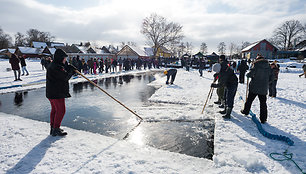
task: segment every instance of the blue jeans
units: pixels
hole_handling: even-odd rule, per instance
[[[26,68],[26,66],[22,66],[22,73],[23,75],[25,70],[27,74],[29,74]]]
[[[226,107],[233,108],[234,103],[234,99],[236,94],[238,84],[233,84],[235,85],[227,85],[225,89],[225,97],[226,101],[225,102]]]

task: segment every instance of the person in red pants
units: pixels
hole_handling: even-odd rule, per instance
[[[67,132],[64,132],[60,127],[66,111],[65,102],[65,98],[72,97],[69,93],[69,84],[68,82],[74,73],[74,67],[67,64],[66,59],[69,56],[61,49],[57,49],[54,55],[54,59],[47,69],[46,82],[46,96],[49,100],[51,105],[50,122],[51,129],[50,131],[50,135],[55,136],[63,136],[67,135]]]

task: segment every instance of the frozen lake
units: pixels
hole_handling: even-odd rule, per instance
[[[70,93],[72,97],[66,100],[66,113],[62,125],[76,129],[88,131],[120,139],[124,137],[137,123],[135,116],[120,105],[107,96],[101,91],[88,82],[70,84]],[[182,121],[142,122],[134,131],[130,133],[127,140],[140,144],[146,144],[161,149],[185,154],[197,157],[202,157],[212,159],[213,153],[213,144],[214,120],[209,120],[202,121],[193,121],[195,122]],[[154,73],[145,73],[143,74],[118,76],[94,80],[94,82],[104,89],[110,94],[130,108],[144,107],[155,104],[147,101],[155,91],[157,89],[147,84],[155,80]],[[51,107],[49,102],[45,95],[45,88],[39,88],[41,89],[13,93],[1,94],[0,99],[1,103],[0,108],[0,112],[18,115],[24,117],[45,122],[49,122],[49,116]],[[158,73],[157,76],[162,76],[162,73]]]

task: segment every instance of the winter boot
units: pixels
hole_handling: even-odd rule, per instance
[[[51,136],[54,128],[51,126],[50,127],[50,134]],[[59,127],[60,131],[62,131],[63,133],[64,130],[60,128]]]
[[[221,105],[217,106],[220,108],[225,108],[225,102],[226,101],[222,100],[220,102]]]
[[[247,111],[241,110],[240,112],[245,115],[246,115],[250,114],[246,112]]]
[[[220,105],[221,103],[221,101],[219,100],[217,101],[215,101],[214,104]]]
[[[227,108],[225,106],[224,110],[218,112],[221,114],[226,114]]]
[[[228,107],[227,107],[226,111],[226,115],[223,116],[224,119],[230,119],[231,117],[232,108]]]
[[[221,106],[217,106],[220,108],[225,108],[224,104],[219,105]]]
[[[53,129],[52,125],[51,127],[50,125],[50,135],[52,135]]]
[[[62,129],[58,128],[53,128],[52,135],[53,136],[63,136],[67,135],[67,132],[64,132]]]

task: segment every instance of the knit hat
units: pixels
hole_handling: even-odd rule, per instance
[[[220,60],[224,61],[225,59],[225,55],[221,55],[219,58]]]
[[[65,57],[69,57],[68,56],[65,51],[64,51],[61,49],[56,49],[55,53],[54,54],[54,62],[59,63],[61,63]]]
[[[215,63],[212,67],[212,70],[217,73],[219,73],[221,69],[221,65],[219,63]]]

